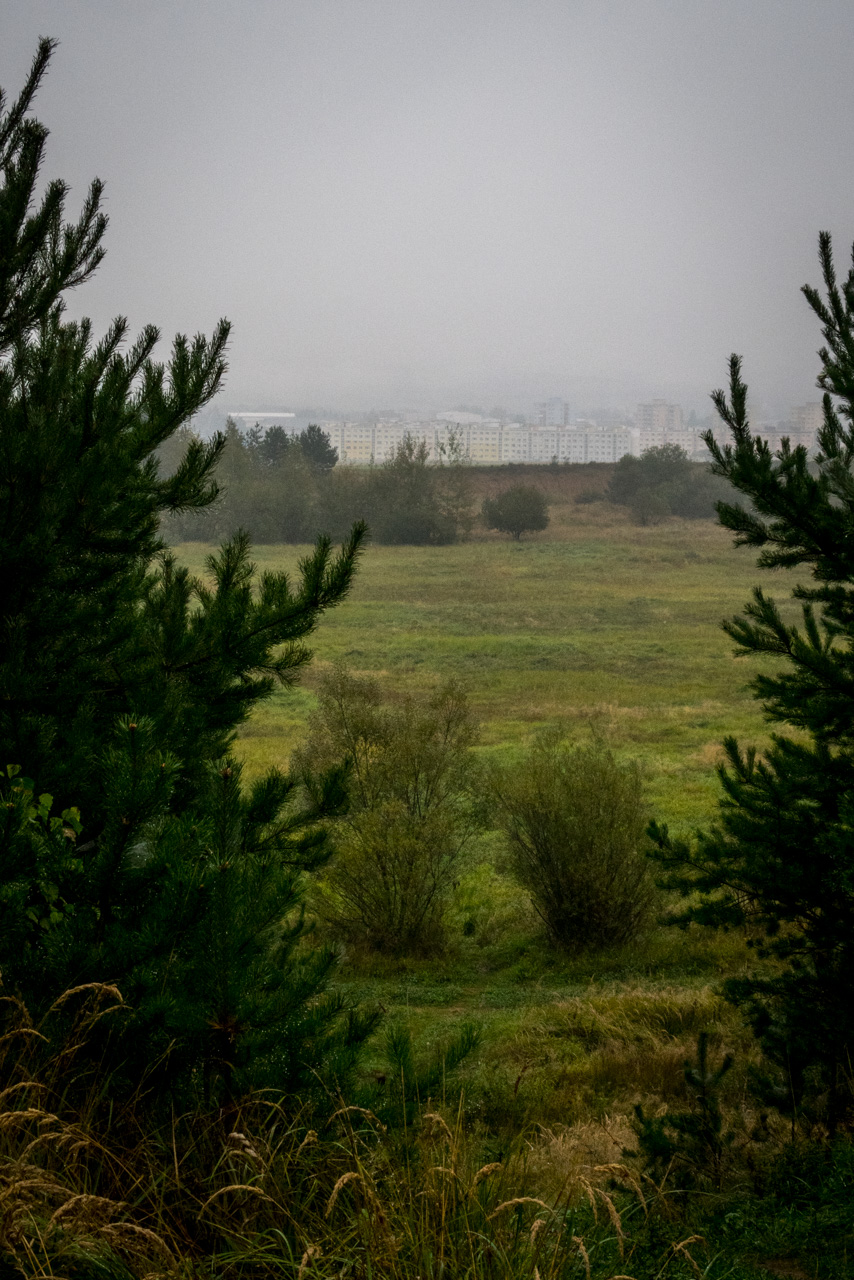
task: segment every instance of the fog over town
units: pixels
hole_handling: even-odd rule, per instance
[[[56,37],[60,46],[36,107],[51,129],[50,166],[72,184],[72,209],[94,173],[107,181],[107,261],[75,306],[101,331],[117,309],[127,310],[133,329],[154,320],[164,333],[210,331],[221,314],[234,322],[227,387],[211,410],[211,426],[231,412],[293,412],[299,419],[428,421],[455,411],[506,425],[539,426],[539,404],[568,404],[567,426],[637,427],[637,405],[678,404],[685,424],[707,418],[709,391],[724,382],[729,352],[742,352],[757,419],[775,427],[815,401],[816,334],[799,286],[816,278],[815,241],[820,228],[833,231],[840,266],[854,237],[854,87],[846,63],[854,34],[854,9],[844,0],[681,1],[460,0],[256,0],[248,7],[221,0],[120,6],[104,0],[0,0],[0,83],[21,84],[40,34]]]

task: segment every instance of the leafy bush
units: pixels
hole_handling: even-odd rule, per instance
[[[656,525],[661,523],[673,513],[667,495],[662,489],[656,489],[644,486],[634,492],[628,505],[634,519],[640,526]]]
[[[365,494],[368,503],[364,513],[378,542],[389,545],[439,545],[456,542],[457,528],[451,512],[445,510],[440,500],[437,485],[438,469],[431,464],[427,444],[407,435],[392,457],[368,473]]]
[[[563,949],[574,951],[623,943],[639,935],[650,919],[654,896],[643,847],[647,813],[639,768],[634,762],[620,763],[602,742],[572,746],[556,731],[541,736],[521,764],[497,772],[493,779],[493,793],[513,872],[528,892],[552,939]]]
[[[658,523],[672,515],[693,519],[714,518],[716,502],[727,500],[731,493],[730,487],[706,466],[692,462],[682,447],[673,443],[645,450],[641,457],[626,455],[617,462],[605,495],[610,502],[629,507],[635,520],[642,525]]]
[[[482,516],[487,528],[509,533],[518,541],[524,532],[544,530],[549,522],[547,498],[541,490],[533,486],[517,485],[505,490],[495,497],[485,499],[482,505]]]
[[[322,910],[329,922],[343,935],[378,950],[396,954],[429,952],[441,945],[444,912],[467,845],[478,823],[473,798],[475,724],[462,689],[452,681],[420,699],[411,695],[392,703],[374,680],[359,679],[340,666],[320,681],[319,708],[310,721],[310,740],[294,757],[295,768],[318,771],[347,761],[350,771],[350,812],[338,822],[338,856],[325,875]]]

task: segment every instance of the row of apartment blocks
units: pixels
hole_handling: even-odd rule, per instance
[[[630,427],[600,429],[592,426],[560,428],[542,428],[483,419],[479,424],[434,421],[365,423],[327,422],[322,424],[343,463],[362,464],[391,458],[407,436],[419,443],[424,442],[431,457],[449,456],[449,448],[452,444],[459,454],[476,464],[573,462],[614,462],[628,453],[639,453],[638,433]]]
[[[536,423],[503,422],[472,413],[447,413],[426,421],[382,416],[373,421],[320,421],[342,463],[361,466],[391,458],[407,437],[425,443],[432,459],[446,454],[453,440],[459,453],[475,464],[615,462],[627,454],[639,456],[647,449],[676,443],[690,456],[698,459],[709,456],[702,438],[703,426],[684,423],[681,406],[660,400],[638,405],[634,422],[604,426],[588,421],[561,424],[560,417],[568,418],[568,411],[552,409],[560,402],[549,402],[550,413],[538,413]],[[821,420],[821,404],[811,404],[795,409],[790,422],[774,424],[762,423],[755,428],[776,449],[784,436],[813,448]],[[289,422],[293,415],[239,413],[232,416],[245,428],[260,422],[266,426],[277,425],[295,433],[300,429]],[[727,437],[723,427],[714,429],[721,441]]]

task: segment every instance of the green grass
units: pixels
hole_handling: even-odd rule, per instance
[[[616,747],[644,761],[652,808],[675,827],[705,821],[713,812],[717,790],[714,768],[722,738],[729,732],[761,744],[768,730],[747,686],[757,662],[737,658],[719,623],[740,611],[759,577],[752,552],[733,548],[730,535],[710,522],[675,521],[655,528],[634,527],[614,507],[557,508],[553,530],[519,543],[496,537],[445,548],[368,547],[350,598],[326,617],[313,638],[315,660],[298,689],[277,692],[242,731],[239,750],[251,775],[274,763],[282,765],[305,732],[316,680],[327,664],[343,659],[358,672],[380,676],[396,689],[423,687],[452,676],[464,681],[483,727],[483,751],[505,756],[523,747],[540,727],[559,721],[581,734],[592,724]],[[294,568],[306,548],[258,547],[254,556],[260,568]],[[178,548],[179,558],[200,573],[208,548],[193,543]],[[789,585],[781,574],[770,583],[785,597]]]
[[[481,724],[483,755],[509,760],[544,726],[560,722],[582,737],[594,726],[617,751],[642,761],[652,813],[679,830],[711,819],[719,790],[714,768],[725,734],[762,744],[769,730],[747,686],[757,662],[737,658],[719,623],[740,611],[759,577],[751,551],[734,549],[730,535],[711,522],[677,521],[642,529],[607,504],[579,507],[566,503],[552,508],[553,524],[546,533],[518,543],[495,535],[443,548],[368,547],[349,599],[325,617],[312,640],[315,658],[297,689],[277,692],[243,730],[237,747],[251,776],[272,764],[286,766],[290,752],[306,732],[318,677],[330,663],[343,660],[358,672],[378,676],[393,690],[420,689],[452,676],[464,681]],[[449,913],[447,946],[439,957],[401,962],[351,952],[344,957],[338,983],[358,1002],[379,1003],[391,1019],[405,1019],[419,1046],[428,1047],[471,1018],[483,1028],[483,1049],[466,1085],[473,1110],[490,1106],[490,1124],[557,1123],[616,1108],[624,1112],[642,1094],[641,1077],[664,1073],[656,1096],[667,1097],[666,1081],[678,1088],[692,1033],[664,1036],[663,1058],[638,1069],[633,1032],[579,1066],[576,1037],[557,1038],[549,1028],[568,1000],[603,1008],[615,993],[658,992],[668,999],[705,1002],[722,975],[742,971],[749,962],[743,938],[661,929],[633,948],[570,962],[547,946],[526,897],[501,871],[497,837],[487,834],[460,881]],[[266,546],[254,551],[259,569],[294,569],[307,548]],[[750,1048],[731,1013],[714,1004],[719,1035],[744,1054]],[[179,558],[201,573],[209,548],[194,544],[178,547]],[[791,583],[781,574],[771,582],[784,600]],[[380,1046],[367,1067],[382,1069]],[[525,1065],[524,1087],[513,1084]]]
[[[768,729],[747,685],[757,663],[736,658],[719,622],[739,612],[759,578],[752,552],[734,549],[730,535],[711,522],[676,522],[640,529],[612,506],[553,506],[553,524],[545,534],[517,543],[497,535],[446,548],[368,547],[350,598],[324,618],[313,639],[315,658],[298,688],[276,693],[242,731],[238,747],[250,776],[275,763],[286,767],[290,751],[306,732],[319,674],[335,660],[378,677],[395,690],[427,687],[452,675],[464,681],[482,726],[482,753],[509,760],[543,727],[559,721],[581,736],[595,726],[619,752],[642,760],[652,812],[679,830],[713,817],[719,786],[713,769],[726,733],[761,743]],[[689,1000],[749,963],[743,939],[661,930],[634,948],[569,963],[547,947],[526,896],[501,872],[497,836],[487,834],[458,885],[448,918],[447,948],[437,958],[402,963],[353,953],[345,956],[338,982],[356,1001],[381,1004],[391,1019],[404,1019],[421,1046],[433,1044],[469,1018],[482,1026],[484,1047],[467,1087],[475,1111],[491,1096],[491,1123],[515,1126],[534,1118],[548,1124],[616,1108],[626,1110],[641,1093],[632,1037],[607,1049],[608,1069],[579,1068],[572,1038],[561,1046],[549,1030],[554,1010],[568,1000],[602,1002],[615,992],[646,988]],[[254,555],[260,569],[294,569],[305,548],[259,547]],[[666,1047],[667,1079],[681,1085],[680,1064],[690,1046],[682,1035]],[[180,558],[201,573],[208,548],[192,544],[178,548]],[[748,1048],[729,1015],[717,1013],[721,1032],[739,1051]],[[790,585],[782,574],[773,583],[784,598]],[[524,1089],[513,1084],[525,1062]],[[368,1067],[382,1068],[380,1048]]]

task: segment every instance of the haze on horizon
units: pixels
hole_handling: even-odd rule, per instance
[[[70,313],[91,315],[99,333],[116,313],[128,314],[133,330],[154,321],[168,341],[176,331],[210,330],[221,314],[234,322],[225,403],[231,407],[505,404],[517,408],[550,396],[630,407],[637,398],[665,396],[707,413],[709,390],[723,382],[728,354],[739,350],[759,413],[782,415],[790,405],[816,399],[818,328],[798,290],[804,282],[819,283],[815,249],[820,228],[834,232],[838,268],[847,270],[854,225],[854,6],[840,0],[407,0],[192,0],[118,4],[110,0],[0,0],[0,84],[15,97],[42,34],[61,41],[35,111],[52,132],[45,175],[72,183],[71,212],[96,174],[107,183],[108,255],[95,280],[73,295]]]

